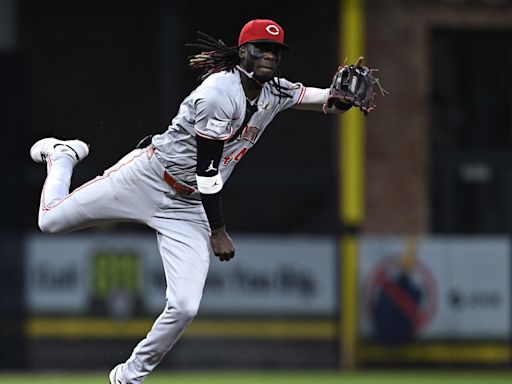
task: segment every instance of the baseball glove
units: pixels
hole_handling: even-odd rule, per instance
[[[329,95],[326,105],[324,105],[324,111],[328,108],[335,107],[342,110],[347,110],[351,107],[356,106],[366,115],[373,110],[376,106],[374,102],[375,95],[374,88],[376,85],[382,95],[389,93],[381,87],[378,78],[374,77],[374,73],[379,69],[370,69],[366,66],[362,66],[363,57],[359,57],[355,64],[351,65],[345,65],[346,61],[340,66],[334,75],[330,88]]]

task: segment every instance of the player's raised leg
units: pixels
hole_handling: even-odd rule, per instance
[[[163,180],[158,167],[162,167],[145,149],[133,150],[102,175],[88,182],[69,193],[70,182],[74,166],[89,154],[88,145],[79,140],[66,141],[49,138],[38,141],[31,149],[31,158],[38,163],[46,162],[48,174],[42,190],[39,214],[39,226],[43,232],[58,233],[73,231],[103,222],[114,221],[125,221],[146,222],[151,217],[155,206],[169,188]]]

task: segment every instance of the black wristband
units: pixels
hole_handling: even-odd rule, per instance
[[[201,198],[208,220],[210,227],[212,231],[222,227],[225,225],[224,218],[221,201],[221,193],[219,192],[214,194],[200,194]]]

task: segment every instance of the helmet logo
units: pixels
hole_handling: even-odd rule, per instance
[[[276,25],[272,24],[271,24],[266,27],[265,26],[265,30],[270,34],[275,36],[278,35],[279,35],[279,29]]]

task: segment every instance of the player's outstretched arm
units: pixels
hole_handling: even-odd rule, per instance
[[[330,93],[330,88],[323,89],[314,87],[305,87],[304,96],[301,102],[292,107],[293,109],[314,111],[332,113],[342,113],[346,111],[350,106],[346,109],[340,109],[333,106],[325,110],[324,106],[327,104]]]

